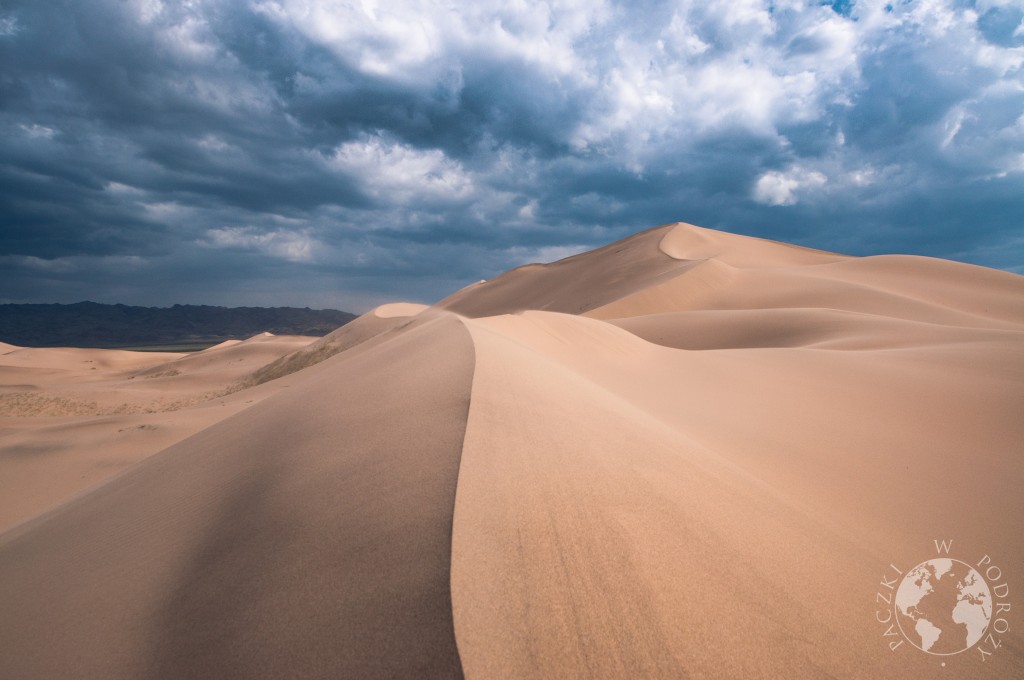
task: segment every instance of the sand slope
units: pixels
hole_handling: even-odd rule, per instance
[[[675,278],[696,266],[700,262],[668,258],[658,247],[661,239],[671,227],[659,227],[635,235],[600,249],[575,256],[547,265],[533,264],[519,267],[488,281],[472,285],[440,301],[437,306],[471,317],[510,313],[526,309],[538,309],[571,313],[584,313],[611,303],[632,293]]]
[[[438,315],[397,338],[353,358],[338,356],[300,384],[163,452],[83,498],[0,537],[0,598],[5,614],[0,623],[4,678],[361,677],[454,677],[460,675],[451,622],[448,580],[451,516],[474,357],[468,334],[452,315]]]
[[[1024,514],[1024,276],[910,255],[855,258],[678,224],[661,227],[550,265],[528,265],[455,293],[436,306],[385,305],[320,340],[271,357],[255,340],[152,366],[124,366],[124,380],[185,384],[231,369],[240,410],[67,504],[0,536],[0,645],[0,677],[163,677],[776,678],[1007,678],[1024,676],[1024,629],[1015,616],[984,663],[977,650],[940,658],[903,645],[891,652],[876,595],[891,563],[904,571],[935,555],[934,539],[953,540],[953,556],[975,563],[986,553],[1002,567],[1012,598],[1023,589],[1024,543],[1016,523]],[[74,353],[31,369],[53,372]],[[50,441],[67,436],[54,421]]]
[[[35,515],[108,478],[147,457],[287,387],[287,380],[239,393],[237,384],[260,366],[309,344],[315,338],[262,334],[244,341],[230,341],[195,354],[133,352],[117,350],[60,348],[18,348],[0,357],[0,531]]]
[[[1019,412],[1024,360],[1020,335],[1012,340],[895,351],[749,350],[682,352],[659,347],[601,322],[540,311],[471,322],[478,362],[459,483],[453,550],[453,588],[457,636],[467,677],[891,677],[928,677],[933,668],[925,654],[892,656],[878,638],[882,631],[872,619],[873,588],[888,562],[930,552],[932,536],[955,536],[968,555],[996,549],[1007,564],[1023,563],[1024,551],[1012,520],[1024,511],[1019,444],[1024,438]],[[1011,651],[992,663],[993,677],[1009,677],[1024,668],[1024,656]],[[950,371],[956,374],[957,391],[944,391]]]
[[[591,254],[515,272],[460,292],[442,304],[483,319],[469,322],[478,357],[460,476],[453,547],[453,597],[457,636],[467,677],[933,677],[939,659],[907,648],[891,654],[873,617],[877,584],[890,561],[908,567],[934,555],[931,540],[950,537],[968,559],[995,552],[1004,564],[1024,564],[1024,546],[1013,518],[1024,516],[1024,468],[1020,456],[1024,422],[1024,278],[976,267],[918,257],[851,258],[679,224],[639,234],[610,251],[630,261],[612,266]],[[947,659],[949,677],[1015,677],[1024,673],[1020,633],[1001,636],[1002,655],[981,665],[976,650]],[[593,262],[592,276],[649,262],[654,248],[682,266],[661,263],[660,275],[623,282],[574,306],[574,276]],[[596,320],[529,309],[580,311]]]
[[[262,384],[313,366],[343,351],[351,351],[362,345],[358,351],[363,351],[380,340],[386,338],[411,324],[412,318],[424,310],[426,306],[409,303],[394,303],[380,306],[310,344],[263,366],[248,376],[244,383],[248,385]]]

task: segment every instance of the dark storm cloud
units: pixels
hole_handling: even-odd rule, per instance
[[[304,0],[208,0],[184,4],[151,0],[99,0],[92,2],[7,2],[0,11],[0,298],[12,301],[72,301],[84,298],[141,303],[306,304],[359,308],[394,297],[435,300],[455,288],[528,260],[557,258],[659,223],[678,220],[859,254],[895,251],[950,257],[1019,271],[1024,265],[1024,86],[1024,13],[1011,2],[763,2],[533,3],[478,3],[459,11],[432,2],[336,5]]]

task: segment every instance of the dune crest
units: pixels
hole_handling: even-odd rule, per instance
[[[659,249],[671,258],[682,260],[707,259],[715,258],[733,266],[748,268],[759,268],[779,266],[821,264],[849,259],[845,256],[771,240],[733,234],[708,229],[685,223],[678,223],[666,232],[659,243]]]
[[[950,342],[900,340],[902,327],[888,329],[895,345],[846,351],[793,347],[682,351],[651,344],[607,322],[537,311],[469,321],[478,357],[458,491],[453,542],[453,601],[457,636],[467,677],[567,677],[622,677],[631,673],[646,677],[821,677],[929,677],[928,658],[867,656],[876,640],[869,618],[856,622],[874,594],[837,593],[836,582],[873,584],[885,554],[896,554],[938,532],[952,533],[976,550],[995,544],[1014,561],[1024,552],[1004,514],[1023,509],[1015,490],[1022,477],[1016,448],[1024,427],[1012,414],[1020,403],[1022,377],[1004,375],[1006,364],[1024,366],[1024,335],[1001,333],[974,337],[958,328]],[[1021,667],[1022,657],[1006,655],[1000,672]],[[970,498],[972,511],[967,515],[950,498]],[[957,390],[941,387],[955,373]],[[757,630],[762,644],[746,639]]]
[[[391,303],[379,306],[371,311],[374,315],[380,318],[411,317],[415,316],[429,307],[427,305],[408,303]]]
[[[0,658],[4,678],[362,677],[459,677],[461,673],[452,630],[448,576],[454,494],[473,365],[472,345],[464,328],[452,315],[437,314],[369,352],[331,359],[295,386],[166,450],[74,502],[0,536],[0,599],[6,615],[0,619],[0,649],[20,651]]]
[[[849,678],[1024,677],[1024,640],[1015,617],[983,663],[976,650],[941,658],[918,651],[879,622],[878,581],[894,563],[905,571],[931,556],[934,539],[953,539],[956,554],[973,561],[986,553],[1002,566],[1012,594],[1022,578],[1024,487],[1024,277],[948,261],[899,255],[857,258],[680,224],[662,226],[551,264],[527,265],[453,293],[435,306],[386,304],[316,341],[256,338],[185,357],[104,358],[109,392],[168,390],[231,375],[230,394],[174,413],[212,415],[195,433],[78,497],[0,534],[0,645],[0,677],[75,677],[644,678],[721,677]],[[44,355],[17,349],[0,355],[0,370],[12,379],[61,382],[68,391],[91,385],[80,349]],[[16,455],[0,456],[0,482],[41,444],[83,434],[79,422],[55,420],[46,438],[24,436]],[[36,471],[71,469],[72,461],[38,457]],[[11,432],[28,426],[12,417],[1,423]]]
[[[293,352],[264,365],[245,378],[240,384],[246,387],[263,384],[311,367],[342,352],[353,351],[362,346],[361,352],[408,326],[427,307],[410,303],[394,303],[371,310],[336,330]]]

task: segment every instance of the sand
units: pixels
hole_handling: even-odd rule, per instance
[[[221,375],[234,391],[221,398],[145,417],[176,418],[194,434],[85,491],[29,491],[9,502],[31,518],[0,535],[0,645],[1,677],[679,678],[683,677],[1024,678],[1022,624],[1008,612],[1009,629],[961,654],[942,657],[921,653],[875,618],[889,611],[875,596],[892,563],[903,572],[936,554],[935,539],[954,541],[950,555],[975,564],[986,554],[1002,567],[1012,600],[1023,587],[1024,543],[1016,524],[1024,514],[1024,276],[911,255],[856,258],[679,224],[652,229],[610,246],[548,265],[528,265],[455,293],[431,308],[403,303],[375,309],[329,336],[271,356],[256,341],[142,365],[134,357],[106,356],[101,373],[120,376],[91,384],[77,352],[0,354],[0,371],[70,400],[88,393],[100,411],[120,399],[167,401]],[[32,446],[71,447],[34,471],[56,479],[95,457],[103,437],[87,438],[86,423],[143,415],[9,415],[3,434],[29,459]],[[232,369],[232,352],[252,353],[244,368]],[[15,455],[0,457],[0,472],[17,469]]]
[[[114,476],[139,461],[254,404],[288,386],[286,380],[241,393],[237,385],[265,363],[312,343],[316,338],[262,334],[244,341],[229,341],[194,354],[65,348],[16,348],[0,357],[0,532]]]
[[[408,303],[390,303],[376,307],[371,313],[380,318],[412,317],[417,315],[429,307],[427,305]]]
[[[301,383],[150,458],[95,491],[0,536],[0,597],[5,613],[0,625],[3,677],[152,678],[233,677],[455,677],[460,673],[452,628],[448,579],[454,494],[473,364],[472,346],[465,328],[451,314],[440,314],[395,339],[354,357],[338,355]]]

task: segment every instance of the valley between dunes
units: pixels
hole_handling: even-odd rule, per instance
[[[432,306],[397,303],[375,309],[323,338],[259,336],[190,355],[0,347],[0,678],[27,678],[1024,678],[1024,619],[1007,611],[1008,630],[943,658],[916,649],[887,623],[882,578],[936,556],[935,540],[953,540],[950,556],[974,565],[987,555],[1000,567],[1010,603],[1024,592],[1024,277],[965,264],[913,256],[850,257],[675,223],[548,265],[526,265],[457,292]]]

